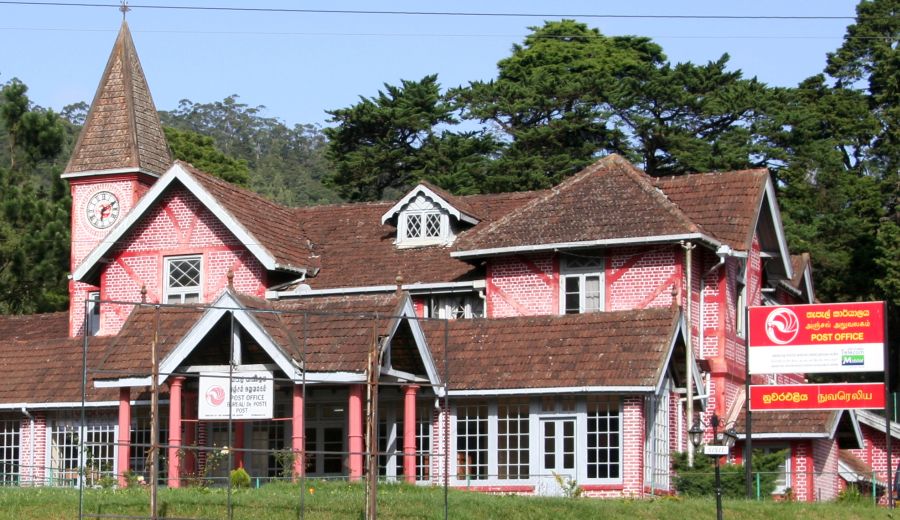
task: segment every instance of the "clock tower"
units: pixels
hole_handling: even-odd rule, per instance
[[[107,235],[112,228],[128,213],[147,190],[171,165],[171,158],[161,125],[127,24],[124,19],[97,89],[85,122],[62,177],[69,182],[72,196],[70,271],[74,271],[81,262]],[[85,299],[104,299],[103,288],[72,280],[70,284],[70,335],[75,336],[83,332]]]

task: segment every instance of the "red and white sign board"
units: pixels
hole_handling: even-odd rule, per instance
[[[256,371],[252,372],[234,372],[231,376],[231,388],[229,392],[229,372],[217,372],[201,373],[199,380],[198,402],[198,419],[203,420],[222,420],[271,419],[273,415],[273,373],[268,371]]]
[[[851,383],[849,384],[808,384],[786,385],[751,385],[750,390],[750,411],[819,410],[850,409],[883,409],[885,405],[885,383]]]
[[[748,339],[750,374],[851,372],[884,371],[884,302],[867,302],[862,303],[848,303],[754,307],[749,308],[749,334]]]

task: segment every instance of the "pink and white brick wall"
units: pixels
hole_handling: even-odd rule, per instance
[[[163,302],[165,257],[181,255],[202,255],[202,272],[203,302],[210,302],[220,295],[228,285],[227,272],[232,271],[235,290],[264,298],[266,282],[266,270],[213,214],[185,189],[174,189],[169,192],[135,224],[132,230],[124,236],[120,247],[113,250],[101,276],[101,299],[122,302],[141,302],[141,289],[146,286],[148,303]],[[117,333],[132,310],[132,305],[104,304],[101,308],[101,334],[106,335]],[[71,296],[70,330],[73,337],[83,331],[83,302],[91,287],[81,283],[74,283]]]

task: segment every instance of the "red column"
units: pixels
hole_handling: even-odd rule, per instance
[[[180,487],[180,469],[178,452],[181,447],[182,439],[181,431],[182,421],[182,411],[181,407],[182,389],[185,377],[179,376],[171,379],[169,383],[169,435],[168,442],[169,446],[168,451],[168,474],[167,485],[171,488],[176,488]]]
[[[359,480],[362,476],[363,470],[363,422],[362,405],[363,385],[351,385],[349,391],[348,413],[349,425],[348,437],[349,443],[349,476],[351,481]]]
[[[404,410],[403,433],[403,469],[405,481],[409,483],[416,483],[416,396],[419,386],[417,385],[404,386]]]
[[[245,446],[245,424],[242,422],[235,422],[234,425],[235,430],[234,435],[234,444],[233,448],[234,458],[234,468],[244,468],[244,454],[243,450]]]
[[[197,406],[197,393],[183,393],[183,417],[190,420],[184,427],[183,445],[190,448],[185,450],[182,462],[182,469],[187,474],[191,474],[196,472],[196,451],[193,449],[197,443],[196,433],[197,429],[197,417],[198,413]]]
[[[119,395],[118,426],[119,438],[117,452],[118,484],[120,488],[124,488],[127,484],[125,477],[125,473],[129,470],[130,454],[130,426],[131,422],[130,401],[130,388],[120,388]]]
[[[302,476],[305,470],[305,436],[304,413],[304,403],[303,399],[302,386],[296,384],[293,386],[292,397],[292,451],[294,457],[293,464],[293,473],[294,479]]]

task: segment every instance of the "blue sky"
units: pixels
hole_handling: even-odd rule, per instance
[[[557,16],[517,17],[225,12],[142,8],[137,0],[127,18],[158,109],[173,110],[181,99],[208,103],[236,93],[244,103],[267,106],[265,114],[289,122],[326,124],[326,110],[350,106],[361,96],[373,96],[383,84],[437,73],[444,88],[495,77],[497,61],[509,55],[512,43],[521,42],[529,27],[568,14],[665,15],[854,16],[855,0],[721,2],[717,1],[651,1],[611,2],[558,0],[554,2],[528,0],[483,2],[460,0],[454,2],[390,1],[302,1],[162,0],[155,5],[272,7],[312,9],[534,13]],[[635,34],[649,36],[662,45],[670,60],[704,63],[726,52],[731,55],[731,67],[771,85],[790,86],[823,69],[826,53],[839,47],[849,20],[732,20],[583,18],[579,19],[609,35]],[[27,84],[33,102],[57,109],[76,101],[91,101],[122,16],[115,7],[22,6],[0,4],[0,84],[16,76]],[[116,0],[96,0],[100,3],[117,4]]]

